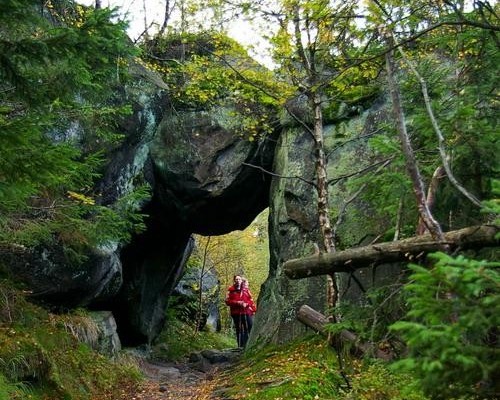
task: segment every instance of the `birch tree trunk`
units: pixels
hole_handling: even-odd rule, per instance
[[[314,130],[315,152],[316,188],[318,196],[318,201],[317,205],[318,211],[318,221],[323,240],[323,245],[326,253],[335,252],[336,250],[331,223],[329,216],[329,206],[328,185],[327,164],[324,146],[323,121],[321,106],[321,98],[318,93],[314,93],[312,97],[312,103],[314,111]],[[327,296],[328,306],[333,309],[337,303],[338,299],[338,292],[335,275],[331,274],[327,276]]]
[[[311,133],[314,141],[315,155],[315,169],[316,181],[315,185],[318,197],[317,202],[317,207],[319,228],[322,236],[324,252],[329,253],[335,251],[335,247],[329,213],[328,185],[327,162],[324,146],[324,135],[321,94],[317,88],[319,86],[315,52],[315,47],[316,43],[311,38],[311,33],[306,19],[305,27],[301,26],[300,4],[296,3],[293,8],[294,39],[297,50],[302,66],[306,72],[307,78],[307,83],[306,94],[314,118]],[[338,297],[338,290],[335,275],[327,275],[327,297],[328,307],[333,309],[337,303]],[[303,44],[303,35],[307,35],[307,51]]]
[[[413,148],[407,131],[399,87],[395,77],[394,54],[394,50],[386,52],[386,65],[387,79],[392,102],[393,112],[393,116],[405,159],[406,170],[412,182],[414,192],[420,217],[435,241],[442,241],[443,237],[443,233],[440,225],[433,216],[427,202],[425,186],[418,166]],[[387,36],[387,43],[390,49],[393,47],[394,43],[391,37]]]

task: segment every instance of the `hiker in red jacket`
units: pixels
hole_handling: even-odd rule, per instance
[[[238,347],[245,347],[247,342],[249,333],[247,315],[251,315],[252,311],[249,307],[253,301],[248,291],[243,289],[243,278],[239,275],[235,275],[233,280],[234,284],[229,287],[226,295],[225,302],[230,308],[230,313],[234,323]]]

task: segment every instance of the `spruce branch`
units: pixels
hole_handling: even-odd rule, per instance
[[[434,113],[428,92],[426,80],[422,76],[409,58],[401,46],[397,48],[405,62],[416,77],[420,84],[422,93],[424,99],[426,110],[438,140],[438,148],[442,163],[448,177],[448,178],[455,188],[476,206],[481,207],[481,202],[471,193],[457,180],[452,171],[448,161],[449,157],[446,152],[445,145],[445,139]],[[392,32],[393,40],[397,40]]]

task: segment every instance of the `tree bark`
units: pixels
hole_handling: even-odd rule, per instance
[[[428,206],[426,199],[426,193],[423,180],[418,166],[413,148],[407,131],[400,92],[398,84],[395,78],[395,71],[393,51],[386,52],[386,68],[388,85],[392,101],[393,115],[397,130],[400,140],[408,174],[412,182],[414,194],[415,194],[419,214],[427,228],[435,240],[442,240],[443,233],[439,224],[433,216]],[[388,47],[392,48],[394,45],[392,37],[388,36],[387,41]]]
[[[481,225],[443,233],[444,242],[435,241],[430,234],[423,235],[403,240],[387,242],[349,249],[332,253],[324,253],[303,258],[289,260],[283,264],[285,274],[292,279],[299,279],[312,276],[332,274],[338,272],[351,272],[356,269],[388,262],[407,261],[413,261],[423,258],[427,253],[440,250],[446,244],[451,250],[458,249],[478,248],[499,245],[499,240],[495,237],[500,231],[500,225]]]
[[[360,342],[359,337],[351,331],[345,329],[340,331],[338,336],[341,341],[350,343],[354,345],[355,352],[360,355],[368,354],[384,360],[389,360],[393,357],[391,355],[379,349],[372,344]],[[309,327],[322,334],[327,334],[325,327],[329,322],[327,317],[306,305],[302,305],[298,311],[297,315],[297,319]]]
[[[165,10],[163,22],[161,27],[159,31],[159,35],[162,36],[163,36],[166,29],[168,25],[168,23],[170,19],[171,13],[170,4],[170,0],[165,0]]]

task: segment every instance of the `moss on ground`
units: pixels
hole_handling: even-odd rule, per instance
[[[138,368],[134,361],[124,356],[118,356],[115,360],[111,360],[97,353],[68,331],[68,327],[71,322],[71,315],[58,316],[28,302],[24,293],[6,281],[0,281],[0,399],[45,400],[70,400],[119,399],[121,391],[137,384],[141,376]],[[75,319],[80,324],[82,317],[81,312]]]
[[[351,358],[344,359],[345,368],[344,377],[340,372],[337,355],[321,336],[313,335],[286,345],[272,346],[253,352],[247,352],[241,362],[219,377],[216,386],[221,388],[220,393],[225,398],[255,400],[327,400],[331,399],[340,400],[426,400],[410,376],[390,372],[388,364]]]

